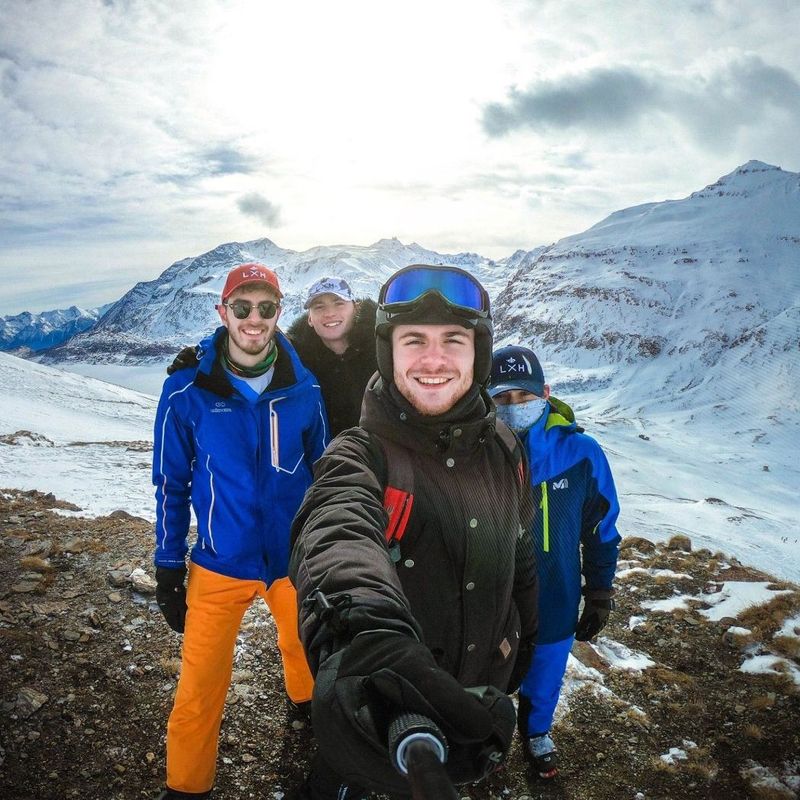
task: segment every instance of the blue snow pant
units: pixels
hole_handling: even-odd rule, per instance
[[[528,672],[519,689],[519,705],[518,724],[520,733],[524,738],[545,733],[550,730],[558,700],[569,654],[574,640],[574,635],[563,640],[547,644],[536,644],[534,655]]]

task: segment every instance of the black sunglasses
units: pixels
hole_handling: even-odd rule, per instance
[[[222,302],[222,305],[229,307],[237,319],[243,320],[249,317],[254,304],[249,301],[238,299],[231,302]],[[272,301],[262,301],[256,304],[259,314],[262,319],[270,319],[274,317],[278,309],[279,305]]]

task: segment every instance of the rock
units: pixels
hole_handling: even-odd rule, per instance
[[[588,642],[578,641],[574,641],[571,652],[574,657],[584,665],[595,669],[603,673],[609,672],[609,665],[603,660],[592,646]]]
[[[131,573],[129,577],[134,590],[142,594],[151,595],[155,594],[157,586],[155,579],[147,574],[142,568],[136,568]]]
[[[42,585],[41,580],[21,580],[11,585],[10,590],[15,593],[29,593],[37,591]]]
[[[121,588],[127,586],[129,582],[129,573],[121,570],[112,569],[107,572],[107,579],[109,584],[114,587]]]
[[[82,553],[87,549],[89,544],[86,540],[79,537],[76,537],[66,542],[62,547],[63,551],[75,554]]]
[[[122,597],[120,593],[116,592],[112,592],[107,595],[109,601],[113,603],[118,603],[122,601]]]
[[[31,687],[24,687],[19,690],[16,702],[16,712],[20,717],[25,718],[29,717],[45,704],[50,699],[47,695]]]
[[[52,541],[48,539],[29,541],[23,551],[23,556],[38,556],[41,558],[47,558],[51,555],[53,547]]]
[[[251,763],[257,760],[256,756],[253,755],[249,753],[244,753],[241,757],[242,762],[247,763]]]

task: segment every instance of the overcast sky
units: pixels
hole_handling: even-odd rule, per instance
[[[800,172],[800,3],[790,0],[616,0],[576,2],[561,0],[405,0],[401,2],[307,0],[0,0],[0,315],[115,301],[138,280],[152,280],[174,261],[204,252],[224,242],[268,237],[282,247],[300,250],[320,244],[367,244],[392,235],[443,252],[474,251],[495,259],[579,232],[621,207],[687,195],[753,158]]]

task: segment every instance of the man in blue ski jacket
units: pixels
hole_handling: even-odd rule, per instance
[[[527,450],[534,494],[540,513],[535,516],[533,534],[539,574],[539,625],[535,653],[528,673],[520,687],[519,731],[526,741],[526,755],[542,779],[557,775],[557,755],[550,731],[573,639],[584,641],[593,638],[605,625],[614,606],[612,583],[616,567],[620,537],[615,526],[620,508],[608,462],[599,444],[576,425],[571,407],[551,395],[540,364],[532,350],[519,346],[507,346],[494,352],[489,392],[497,406],[497,414],[519,435]],[[581,594],[585,602],[579,619]]]
[[[235,642],[243,614],[258,595],[268,603],[276,624],[287,695],[296,706],[310,701],[314,683],[298,636],[296,592],[287,576],[291,522],[312,480],[312,466],[327,446],[327,423],[319,387],[277,326],[282,295],[274,271],[253,262],[236,267],[228,274],[218,311],[223,325],[198,347],[198,364],[176,371],[165,381],[156,416],[153,469],[157,503],[155,557],[158,603],[170,627],[184,635],[181,672],[167,733],[167,785],[161,800],[208,796],[214,784],[219,728],[231,676]],[[184,586],[191,504],[197,520],[197,539],[190,553],[188,588]]]

